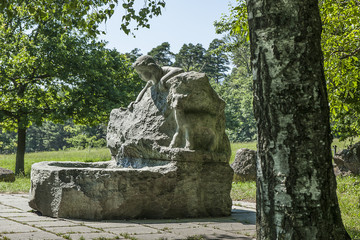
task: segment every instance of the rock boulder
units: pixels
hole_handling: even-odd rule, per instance
[[[15,180],[15,176],[14,172],[8,169],[0,168],[0,182],[14,182]]]
[[[342,150],[337,155],[336,153],[333,159],[339,171],[339,174],[344,175],[350,175],[348,174],[359,175],[360,173],[360,142],[359,142],[355,144],[351,147],[352,148]]]
[[[237,150],[235,157],[235,159],[231,166],[234,171],[234,180],[237,181],[255,181],[256,179],[256,159],[257,155],[256,151],[244,148]]]

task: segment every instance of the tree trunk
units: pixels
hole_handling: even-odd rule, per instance
[[[254,111],[257,122],[258,132],[257,187],[257,239],[350,239],[343,225],[336,195],[336,180],[332,169],[331,138],[329,119],[329,112],[320,41],[321,37],[321,22],[317,1],[313,0],[270,1],[260,0],[248,0],[248,15],[250,31],[251,49],[251,54],[254,82]]]
[[[26,131],[27,129],[23,127],[21,127],[21,124],[19,124],[18,131],[17,147],[16,158],[15,174],[24,174],[24,160],[26,145]]]

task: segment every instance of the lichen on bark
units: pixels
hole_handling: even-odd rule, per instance
[[[254,111],[258,128],[257,192],[257,239],[350,239],[343,226],[336,196],[336,182],[332,170],[331,137],[329,122],[329,113],[320,42],[321,34],[321,22],[317,2],[313,0],[271,1],[259,0],[247,0],[251,47],[251,56],[254,79]]]

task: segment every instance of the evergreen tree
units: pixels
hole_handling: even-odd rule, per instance
[[[225,44],[223,40],[215,39],[210,43],[209,47],[206,52],[205,57],[206,64],[203,70],[207,75],[217,83],[224,79],[227,74],[228,70],[230,69],[228,65],[230,64],[228,57],[223,47],[221,47]]]
[[[206,55],[206,50],[201,44],[197,44],[195,45],[191,43],[187,44],[184,44],[181,48],[177,54],[175,54],[175,61],[174,66],[183,68],[186,72],[190,71],[194,71],[203,72],[206,64],[205,53]]]
[[[138,48],[136,48],[130,51],[130,52],[125,54],[128,59],[129,59],[130,63],[134,63],[138,57],[139,57],[143,54],[141,54],[141,50]]]
[[[167,42],[165,42],[160,45],[154,48],[149,52],[148,51],[148,55],[152,56],[156,61],[158,65],[163,66],[170,66],[173,64],[172,59],[174,58],[174,54],[170,51],[170,44]]]

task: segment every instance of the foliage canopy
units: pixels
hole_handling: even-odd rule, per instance
[[[129,61],[126,56],[105,48],[105,43],[96,41],[95,37],[100,34],[99,24],[111,17],[118,2],[117,0],[73,0],[69,1],[61,0],[32,1],[24,0],[8,0],[0,3],[0,109],[0,127],[12,130],[16,129],[18,133],[18,148],[16,173],[23,171],[26,133],[26,129],[33,123],[40,124],[46,119],[57,121],[63,121],[70,117],[79,123],[96,124],[106,120],[112,107],[128,104],[142,84],[137,75],[131,70]],[[165,4],[163,0],[145,1],[145,6],[138,11],[134,10],[134,0],[124,0],[122,6],[125,11],[121,28],[127,35],[130,31],[129,24],[133,20],[137,23],[135,30],[139,27],[148,27],[148,19],[161,14],[161,9]]]
[[[359,60],[360,56],[360,2],[357,0],[348,0],[344,1],[334,0],[320,0],[319,5],[323,25],[322,38],[322,46],[324,57],[324,66],[327,83],[328,95],[330,106],[331,122],[334,134],[342,139],[349,137],[360,136],[360,87],[359,80],[360,64]],[[230,8],[230,14],[223,17],[220,21],[216,23],[218,31],[230,33],[230,40],[227,45],[228,49],[235,49],[246,45],[244,44],[249,38],[247,20],[247,8],[245,0],[237,0],[236,5]],[[238,36],[247,40],[242,40],[238,41]]]
[[[321,0],[320,5],[321,15],[323,24],[322,41],[322,46],[324,54],[324,66],[329,96],[330,108],[333,126],[336,134],[343,138],[359,136],[360,132],[360,83],[360,64],[359,60],[360,56],[360,2],[357,0],[340,1],[336,0]]]

